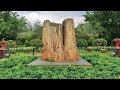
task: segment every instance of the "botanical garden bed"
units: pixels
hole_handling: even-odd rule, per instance
[[[112,57],[110,52],[105,53],[101,53],[96,51],[91,52],[93,53],[88,53],[87,51],[83,50],[79,50],[80,56],[85,59],[93,65],[91,67],[77,66],[67,65],[69,66],[28,66],[26,65],[38,58],[40,57],[38,56],[23,56],[3,61],[0,62],[0,79],[120,79],[120,58],[116,57]]]

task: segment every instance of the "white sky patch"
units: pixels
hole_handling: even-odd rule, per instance
[[[18,12],[19,15],[21,16],[25,16],[26,19],[31,22],[32,26],[35,22],[35,21],[39,20],[41,23],[42,25],[45,20],[50,20],[52,22],[58,23],[62,23],[64,19],[69,18],[73,18],[74,20],[75,27],[77,27],[79,23],[86,23],[84,22],[85,18],[81,15],[85,14],[85,11],[15,11]]]

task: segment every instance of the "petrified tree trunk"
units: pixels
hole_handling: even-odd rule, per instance
[[[64,60],[63,47],[63,41],[62,36],[63,38],[62,32],[63,34],[62,29],[62,25],[60,24],[52,23],[48,20],[46,20],[43,25],[43,49],[42,60],[51,59],[55,60],[56,61],[63,61]]]
[[[78,54],[76,42],[75,35],[74,24],[73,19],[68,19],[64,20],[63,24],[60,24],[52,23],[48,20],[45,21],[43,25],[43,32],[42,36],[43,34],[42,40],[43,38],[43,49],[42,58],[41,58],[42,60],[51,59],[55,61],[59,61],[72,60],[79,60],[79,56]]]
[[[65,19],[63,22],[63,31],[64,37],[63,35],[64,39],[64,42],[63,40],[64,44],[64,51],[65,59],[68,60],[79,60],[79,57],[77,47],[75,33],[74,24],[73,19]]]

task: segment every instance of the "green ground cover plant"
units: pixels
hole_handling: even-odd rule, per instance
[[[120,77],[120,58],[116,57],[112,57],[110,52],[104,53],[104,54],[97,51],[93,51],[92,53],[88,53],[87,51],[83,50],[79,50],[80,56],[85,59],[93,65],[91,66],[74,66],[70,65],[66,66],[30,66],[26,65],[38,58],[40,57],[38,56],[23,56],[16,58],[8,60],[2,61],[0,63],[0,78],[3,79],[119,79]]]

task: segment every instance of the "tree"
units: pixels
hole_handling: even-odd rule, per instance
[[[87,12],[86,15],[84,15],[86,19],[86,21],[88,21],[94,24],[99,23],[100,25],[101,26],[105,28],[102,32],[101,35],[101,37],[107,39],[105,40],[109,40],[108,41],[109,46],[111,42],[114,38],[120,38],[120,30],[119,32],[120,28],[120,11],[94,11],[92,12]]]
[[[16,37],[18,33],[22,32],[27,30],[27,25],[26,27],[27,21],[26,23],[27,19],[26,21],[25,17],[20,17],[16,12],[8,11],[0,11],[0,31],[3,36],[6,40],[16,40]]]
[[[81,25],[79,25],[79,27],[77,29],[79,31],[79,34],[81,34],[81,38],[84,38],[86,39],[89,38],[90,33],[92,37],[95,31],[92,31],[92,26],[90,25],[90,23],[81,24]],[[91,31],[92,31],[92,32]]]
[[[98,38],[99,34],[98,29],[97,29],[89,22],[88,22],[84,24],[79,24],[79,25],[76,29],[76,35],[77,39],[84,39],[88,40],[90,38]]]
[[[27,27],[29,31],[25,32],[27,31],[22,32],[17,35],[17,41],[20,45],[23,44],[24,44],[28,46],[31,44],[29,44],[30,40],[41,40],[42,38],[42,28],[40,23],[41,22],[37,20],[34,24],[35,25],[30,24],[32,23],[30,22],[27,23]],[[26,41],[25,42],[25,40],[26,40]],[[41,44],[41,46],[42,46],[42,45]]]
[[[36,39],[40,39],[41,41],[42,37],[42,28],[41,23],[38,19],[34,24],[33,26],[30,22],[28,22],[28,26],[30,30],[30,32],[31,30],[33,34],[33,38]]]
[[[25,40],[31,41],[29,40],[33,39],[33,37],[32,39],[33,35],[32,31],[28,31],[30,32],[22,32],[17,35],[16,40],[17,38],[17,43],[21,45],[25,44]]]

